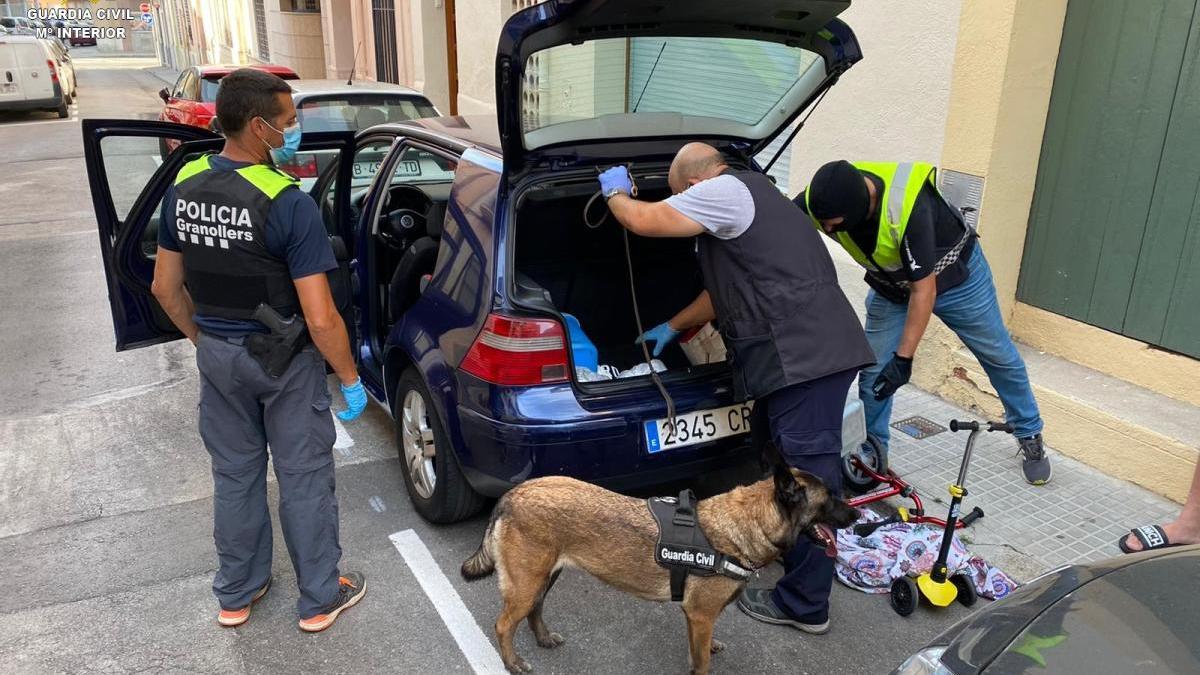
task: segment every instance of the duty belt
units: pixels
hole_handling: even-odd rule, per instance
[[[671,600],[677,602],[682,601],[687,575],[714,576],[719,574],[740,581],[747,581],[754,572],[734,557],[725,555],[712,548],[697,520],[694,494],[690,489],[681,491],[678,498],[660,497],[647,499],[647,505],[658,526],[659,533],[655,549],[655,561],[670,572]]]

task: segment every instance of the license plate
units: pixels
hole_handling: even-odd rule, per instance
[[[718,409],[703,410],[677,415],[673,420],[665,418],[644,422],[644,430],[648,452],[655,453],[746,433],[750,432],[750,419],[753,401]]]
[[[353,178],[368,178],[373,177],[378,170],[381,161],[375,161],[371,162],[353,162],[352,172]]]

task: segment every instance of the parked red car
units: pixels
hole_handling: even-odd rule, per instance
[[[182,72],[174,85],[169,88],[165,87],[158,92],[165,105],[157,119],[207,129],[215,113],[215,99],[219,81],[226,75],[241,67],[249,67],[272,73],[286,80],[299,80],[298,74],[289,67],[271,64],[255,64],[247,66],[225,65],[203,65],[190,67]],[[160,143],[160,150],[163,158],[179,145],[179,140],[163,139]]]

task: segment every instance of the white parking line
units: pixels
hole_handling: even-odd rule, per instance
[[[336,435],[333,447],[340,450],[349,448],[354,446],[355,442],[346,430],[341,421],[336,414],[333,417]],[[161,164],[161,158],[158,163]]]
[[[478,674],[499,675],[506,672],[499,655],[485,635],[418,535],[411,529],[392,534],[389,538],[400,553],[413,573],[422,589],[429,598],[474,672]]]

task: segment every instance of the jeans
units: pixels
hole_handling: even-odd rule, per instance
[[[990,268],[978,242],[968,262],[969,275],[962,283],[937,297],[933,311],[962,341],[979,361],[1000,398],[1004,408],[1006,421],[1013,426],[1017,438],[1028,438],[1042,432],[1043,424],[1031,387],[1025,365],[1002,321]],[[862,371],[859,378],[859,393],[864,406],[867,431],[887,446],[890,436],[890,421],[893,397],[876,402],[871,388],[879,373],[892,357],[899,344],[907,316],[908,306],[889,301],[871,290],[866,299],[866,335],[876,356],[877,364]]]

